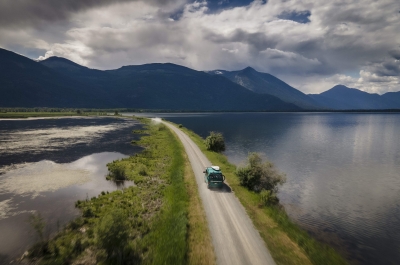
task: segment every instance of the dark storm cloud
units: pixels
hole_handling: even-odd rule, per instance
[[[212,32],[207,32],[206,38],[216,43],[241,43],[246,44],[252,47],[255,51],[259,52],[267,49],[268,48],[274,48],[277,44],[278,40],[273,38],[268,38],[265,33],[260,32],[250,33],[241,29],[236,29],[230,34],[226,36],[217,34]]]
[[[388,61],[378,64],[373,65],[375,66],[370,67],[371,72],[373,72],[377,74],[379,76],[400,76],[400,63],[397,59],[397,61],[391,60],[392,61]]]
[[[6,28],[9,27],[17,27],[21,26],[26,27],[39,25],[46,22],[51,22],[65,20],[71,15],[77,12],[88,10],[88,9],[126,2],[136,2],[142,0],[59,0],[0,0],[0,27]],[[177,1],[173,0],[146,0],[145,2],[152,5],[165,6]]]
[[[400,60],[400,49],[396,50],[393,50],[389,52],[390,56],[396,60]]]

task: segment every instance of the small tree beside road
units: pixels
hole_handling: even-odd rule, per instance
[[[225,151],[225,142],[222,133],[218,132],[211,131],[209,136],[205,139],[205,143],[207,150],[213,151],[216,152],[220,152]]]
[[[250,153],[247,159],[246,165],[237,169],[236,174],[240,180],[240,184],[248,189],[261,194],[263,204],[273,204],[278,202],[276,195],[278,191],[278,185],[282,185],[286,180],[285,174],[278,171],[274,164],[267,160],[263,162],[261,155],[257,153]]]

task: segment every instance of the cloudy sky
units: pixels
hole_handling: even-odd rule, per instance
[[[320,93],[339,83],[369,92],[382,94],[388,91],[400,91],[400,2],[396,0],[332,0],[328,1],[290,0],[211,0],[207,1],[173,0],[0,0],[0,46],[34,59],[61,56],[92,68],[112,69],[127,65],[157,62],[172,62],[199,70],[212,70],[216,69],[237,70],[250,66],[257,70],[275,75],[305,93]]]

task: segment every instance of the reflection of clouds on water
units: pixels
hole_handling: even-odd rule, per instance
[[[18,165],[14,165],[14,169],[7,171],[1,176],[0,183],[0,193],[12,193],[20,195],[28,195],[33,197],[38,196],[41,192],[54,191],[58,189],[76,184],[81,184],[90,180],[90,171],[83,169],[74,169],[66,164],[58,164],[54,162],[46,160],[34,163],[26,163]]]
[[[52,161],[45,160],[34,163],[26,163],[5,167],[3,167],[0,177],[0,194],[9,193],[35,197],[44,192],[53,191],[73,185],[86,183],[92,180],[94,176],[102,177],[108,172],[106,164],[114,160],[122,158],[127,156],[114,152],[104,152],[83,157],[71,163],[59,164]]]
[[[11,205],[12,201],[12,199],[8,199],[6,200],[0,201],[0,220],[6,218],[7,218],[8,212],[14,209],[13,208]]]
[[[56,150],[60,148],[64,149],[68,146],[79,144],[87,144],[95,141],[105,133],[118,129],[133,125],[130,123],[117,123],[119,124],[114,124],[94,126],[72,126],[60,128],[40,129],[28,130],[20,131],[2,132],[0,140],[0,153],[4,152],[11,153],[20,153],[40,151],[39,152]]]
[[[106,164],[114,160],[127,157],[121,153],[131,154],[142,149],[132,147],[129,143],[135,136],[131,134],[131,129],[140,129],[141,125],[137,121],[130,119],[102,118],[62,118],[58,119],[48,119],[4,121],[0,121],[0,252],[8,256],[4,262],[8,263],[13,259],[22,255],[21,251],[26,249],[35,242],[35,238],[28,232],[32,229],[26,221],[29,212],[40,212],[47,222],[50,232],[54,232],[58,223],[62,226],[81,214],[74,206],[75,201],[99,195],[102,191],[109,192],[131,186],[133,182],[116,183],[106,180],[105,176],[108,172]]]
[[[15,203],[14,203],[12,199],[5,199],[7,200],[0,201],[0,220],[5,219],[9,217],[24,213],[34,212],[35,211],[31,211],[23,210],[17,211],[17,206],[19,206]]]
[[[79,159],[66,165],[68,165],[69,168],[77,170],[81,169],[85,170],[89,170],[92,174],[97,175],[103,175],[107,173],[108,171],[106,164],[115,160],[128,157],[128,156],[122,154],[117,152],[101,152],[103,153],[98,153],[86,156]]]

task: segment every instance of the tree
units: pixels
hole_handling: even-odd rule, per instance
[[[225,142],[222,133],[218,132],[211,131],[209,136],[205,139],[205,143],[207,150],[213,151],[216,152],[220,152],[225,151]]]
[[[272,163],[267,160],[263,162],[261,155],[257,153],[250,153],[247,159],[246,166],[237,168],[236,174],[239,178],[241,185],[247,187],[248,189],[259,193],[263,191],[269,191],[267,192],[263,192],[262,195],[264,201],[269,201],[277,200],[276,194],[278,191],[278,185],[282,185],[286,180],[285,175],[279,172],[277,168]]]
[[[101,248],[105,249],[107,254],[107,258],[110,259],[116,258],[118,261],[117,263],[122,264],[124,249],[128,242],[129,232],[130,228],[127,219],[127,215],[120,209],[115,209],[103,217],[99,223],[97,229],[98,243]]]

